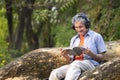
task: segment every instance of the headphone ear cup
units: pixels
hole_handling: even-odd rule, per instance
[[[75,30],[75,26],[73,24],[71,28],[74,30]]]
[[[90,28],[90,22],[86,22],[85,24],[86,28]]]

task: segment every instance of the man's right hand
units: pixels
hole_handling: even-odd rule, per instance
[[[60,52],[61,50],[60,54],[65,58],[67,62],[70,62],[70,58],[67,50],[65,50],[61,49]]]

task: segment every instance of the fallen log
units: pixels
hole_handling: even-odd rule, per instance
[[[17,80],[15,79],[20,80],[44,80],[42,79],[47,78],[52,70],[65,64],[67,64],[67,63],[63,57],[58,54],[60,53],[58,49],[60,48],[41,48],[36,50],[35,50],[25,54],[25,55],[22,56],[13,61],[1,68],[0,69],[0,80]],[[96,71],[99,70],[101,71],[100,74],[101,75],[105,73],[107,74],[104,76],[108,77],[113,74],[115,74],[115,78],[117,73],[118,74],[120,74],[120,71],[118,70],[118,71],[116,74],[114,70],[115,70],[119,69],[120,65],[119,58],[116,59],[120,54],[120,40],[118,41],[114,41],[106,42],[106,44],[108,51],[106,54],[107,61],[108,59],[109,61],[98,67],[94,70],[93,70],[90,72],[88,71],[81,76],[80,80],[83,79],[87,80],[85,79],[89,78],[87,79],[92,79],[94,80],[92,76],[96,76],[95,80],[97,78],[97,74],[98,75]],[[99,77],[101,78],[96,80],[102,80],[101,79],[102,77],[101,76],[98,76]],[[109,68],[113,70],[112,71],[114,72],[110,72]],[[92,74],[96,72],[96,75]],[[103,71],[101,70],[105,70],[104,69],[108,71]],[[111,65],[107,65],[110,63],[111,63]],[[120,77],[117,75],[118,79]],[[104,77],[103,78],[107,79],[109,79]],[[89,76],[89,74],[90,74],[92,75]],[[108,74],[109,72],[111,74]],[[114,57],[115,59],[113,59]],[[106,75],[110,75],[108,76]]]

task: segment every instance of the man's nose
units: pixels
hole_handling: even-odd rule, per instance
[[[78,31],[81,31],[83,29],[79,28],[78,27]]]

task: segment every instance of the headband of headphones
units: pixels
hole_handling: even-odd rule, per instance
[[[72,18],[72,25],[73,23],[72,29],[76,30],[75,29],[74,23],[76,18],[81,18],[85,20],[85,24],[86,28],[90,28],[90,21],[86,14],[82,13],[80,13],[76,15]]]

